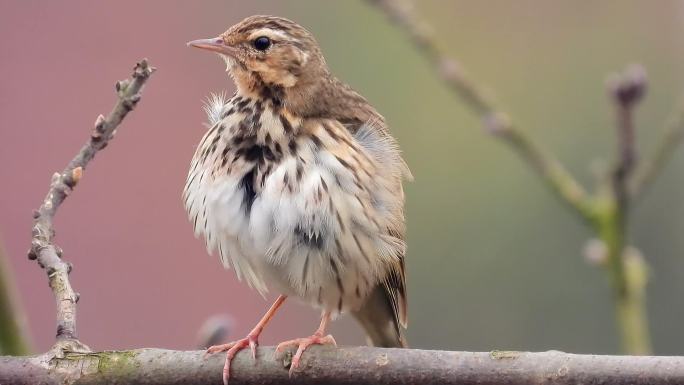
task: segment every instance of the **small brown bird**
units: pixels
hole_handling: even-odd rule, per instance
[[[209,347],[208,353],[227,351],[223,382],[228,381],[231,360],[241,350],[249,346],[255,357],[259,334],[289,295],[322,310],[321,325],[312,336],[280,343],[278,351],[290,345],[299,346],[291,364],[290,373],[298,367],[303,352],[312,344],[335,344],[333,337],[325,333],[329,320],[340,313],[351,312],[364,327],[372,344],[385,347],[404,347],[403,329],[407,320],[405,273],[405,233],[403,179],[412,177],[384,119],[364,98],[332,75],[312,34],[298,24],[284,18],[269,16],[252,16],[233,26],[218,37],[192,41],[188,45],[218,53],[225,61],[228,71],[237,85],[237,92],[228,100],[214,96],[206,107],[210,124],[193,157],[183,196],[185,205],[197,235],[203,235],[209,252],[217,250],[225,267],[233,266],[238,277],[263,294],[269,289],[281,294],[247,337],[228,344]]]

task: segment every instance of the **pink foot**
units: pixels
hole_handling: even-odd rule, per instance
[[[337,346],[335,340],[332,335],[323,336],[317,333],[309,337],[299,338],[280,343],[276,348],[275,352],[277,353],[281,352],[291,345],[297,345],[298,349],[292,359],[289,371],[289,375],[292,376],[294,370],[298,368],[300,363],[301,357],[305,350],[312,345],[330,345]]]
[[[207,349],[204,356],[205,358],[210,355],[220,352],[227,351],[223,372],[223,381],[224,385],[228,385],[230,373],[230,366],[232,361],[236,354],[247,347],[251,349],[253,358],[256,359],[256,348],[258,345],[258,341],[257,336],[248,335],[247,337],[236,341],[225,344],[212,346]]]

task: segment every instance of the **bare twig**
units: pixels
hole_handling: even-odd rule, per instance
[[[640,197],[645,192],[662,170],[667,162],[680,144],[684,141],[684,100],[677,106],[666,123],[663,133],[654,148],[649,157],[645,157],[636,170],[629,184],[630,195],[635,199]]]
[[[627,252],[627,230],[631,201],[628,184],[637,162],[637,155],[634,122],[634,109],[646,92],[647,83],[645,70],[641,66],[632,65],[621,74],[616,74],[609,78],[608,87],[616,112],[617,159],[611,177],[612,195],[607,210],[602,211],[596,223],[598,230],[603,236],[607,251],[606,267],[610,275],[615,297],[617,321],[624,350],[634,354],[647,354],[651,349],[646,317],[645,300],[645,275],[646,265],[640,253],[634,252],[630,258]]]
[[[618,148],[618,159],[613,174],[613,188],[620,210],[626,214],[629,202],[628,183],[637,161],[637,155],[634,124],[633,120],[634,110],[639,101],[643,98],[646,90],[646,74],[644,68],[638,65],[633,65],[622,74],[616,74],[609,78],[608,85],[610,95],[614,103],[616,111],[616,129]]]
[[[634,109],[645,93],[646,85],[646,79],[645,70],[640,66],[632,66],[623,73],[612,75],[608,80],[608,89],[616,111],[617,160],[612,173],[612,189],[616,205],[613,211],[616,217],[614,242],[608,245],[608,261],[611,265],[613,281],[618,296],[625,296],[627,288],[623,266],[622,255],[626,242],[625,237],[629,207],[628,181],[636,164],[636,155],[635,132],[633,119]]]
[[[368,347],[340,348],[313,347],[303,357],[300,369],[289,380],[288,371],[291,352],[275,358],[273,348],[259,348],[256,361],[246,352],[239,353],[231,366],[230,384],[278,384],[294,382],[301,384],[394,384],[447,384],[520,385],[551,384],[671,385],[684,383],[684,357],[622,356],[578,355],[554,351],[536,353],[524,352],[497,351],[481,353],[372,348]],[[167,385],[222,384],[221,373],[224,357],[219,354],[203,360],[203,351],[182,352],[157,349],[141,349],[129,351],[88,353],[70,353],[61,359],[42,356],[22,358],[0,357],[0,383],[17,385],[52,384],[114,384]]]
[[[94,129],[88,141],[62,172],[53,175],[49,190],[42,204],[34,214],[33,237],[28,259],[35,259],[41,267],[46,270],[51,288],[55,296],[57,308],[57,342],[53,352],[59,356],[65,351],[75,351],[86,352],[91,350],[76,338],[76,306],[79,296],[71,286],[68,276],[72,265],[61,259],[62,250],[53,243],[54,234],[53,219],[59,207],[80,180],[85,168],[99,150],[103,149],[113,137],[117,127],[125,117],[136,105],[140,99],[140,91],[154,69],[144,59],[136,65],[131,78],[116,83],[118,99],[113,109],[107,117],[100,115],[96,120]]]
[[[482,87],[469,78],[459,63],[448,55],[435,38],[431,27],[424,21],[418,18],[412,8],[412,3],[404,0],[367,0],[367,2],[379,8],[410,37],[417,50],[429,60],[445,83],[482,121],[485,128],[488,132],[508,142],[514,150],[538,172],[555,193],[586,220],[592,220],[592,212],[586,191],[581,185],[552,154],[545,150],[529,136],[527,132],[514,125],[506,113],[500,110]]]

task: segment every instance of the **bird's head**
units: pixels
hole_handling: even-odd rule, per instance
[[[269,16],[251,16],[238,23],[216,38],[193,40],[188,45],[218,53],[226,62],[228,70],[241,90],[247,91],[261,86],[278,87],[285,89],[291,88],[316,78],[327,72],[325,61],[312,34],[304,28],[294,22],[284,18]]]

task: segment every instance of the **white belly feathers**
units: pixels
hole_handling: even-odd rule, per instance
[[[289,120],[285,112],[236,96],[226,104],[217,97],[208,110],[212,124],[195,154],[184,192],[185,205],[197,235],[203,235],[209,252],[217,250],[225,267],[233,266],[239,278],[243,278],[262,294],[269,289],[302,299],[306,302],[339,312],[357,308],[372,288],[386,276],[388,267],[404,254],[405,244],[399,235],[404,233],[402,209],[401,179],[407,172],[393,139],[379,135],[371,126],[363,127],[353,135],[337,122],[323,119],[304,122]]]

